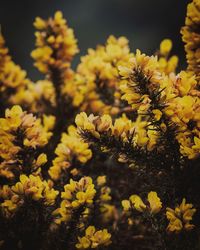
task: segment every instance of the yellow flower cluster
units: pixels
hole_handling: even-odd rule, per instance
[[[42,125],[41,119],[38,119],[31,114],[27,114],[26,112],[21,109],[21,107],[16,105],[10,109],[6,109],[5,114],[5,118],[0,118],[0,158],[2,159],[0,163],[0,175],[5,177],[10,178],[14,177],[12,170],[16,169],[20,169],[23,164],[23,160],[20,156],[25,150],[30,149],[36,150],[36,148],[45,146],[52,134],[49,130],[51,130],[54,122],[54,118],[50,116],[51,117],[44,116],[43,123]],[[29,167],[31,166],[22,166],[24,167]]]
[[[31,175],[29,177],[25,175],[20,175],[20,181],[15,184],[15,185],[10,187],[6,185],[3,186],[0,191],[0,196],[3,200],[2,204],[1,202],[1,207],[3,211],[7,216],[11,216],[16,210],[20,206],[24,203],[25,198],[28,197],[34,201],[38,201],[42,200],[46,206],[50,206],[54,204],[57,196],[59,192],[53,189],[52,187],[52,183],[47,181],[43,181],[39,176],[35,176]]]
[[[37,30],[39,30],[35,33],[36,39],[36,49],[30,54],[35,60],[35,66],[43,73],[49,73],[51,70],[56,69],[63,70],[69,68],[71,61],[73,57],[78,51],[77,42],[74,36],[73,30],[68,27],[64,18],[61,12],[57,11],[54,16],[54,18],[49,18],[48,20],[44,20],[38,17],[36,19],[34,25]]]
[[[168,100],[167,104],[163,111],[166,116],[169,120],[176,128],[176,138],[180,145],[180,150],[181,154],[191,159],[198,157],[200,154],[200,118],[199,114],[200,108],[200,92],[196,88],[197,82],[194,76],[192,76],[184,71],[182,71],[176,76],[171,75],[171,76],[168,80],[168,84],[169,88],[165,91],[169,91],[171,85],[172,90],[174,88],[173,93],[174,97]]]
[[[142,54],[140,50],[137,50],[135,56],[130,58],[129,64],[125,66],[121,65],[119,67],[119,73],[122,79],[120,87],[123,93],[122,100],[126,100],[132,107],[133,110],[138,110],[138,112],[146,112],[149,108],[151,104],[151,100],[150,96],[159,89],[159,85],[162,74],[158,71],[159,67],[157,57],[153,56],[149,57],[144,54]]]
[[[158,55],[159,55],[158,64],[159,62],[159,67],[160,71],[166,73],[164,74],[169,74],[173,72],[175,72],[176,68],[178,64],[178,57],[174,55],[169,57],[170,52],[172,48],[172,41],[169,39],[165,39],[161,42],[160,47],[160,49]]]
[[[70,171],[72,174],[77,172],[76,166],[73,165],[76,160],[78,164],[78,165],[83,164],[85,164],[92,156],[92,151],[88,148],[88,144],[83,142],[80,137],[77,133],[77,129],[72,125],[68,127],[68,133],[64,133],[62,134],[61,143],[59,143],[55,151],[56,157],[53,161],[53,165],[49,170],[49,174],[53,180],[58,180],[61,176],[62,172],[66,174],[65,171],[70,168]]]
[[[159,135],[157,131],[155,130],[154,126],[150,124],[147,120],[141,118],[140,116],[134,123],[124,115],[121,117],[116,119],[113,123],[110,115],[95,116],[93,115],[88,116],[83,112],[76,116],[75,121],[79,131],[83,134],[89,132],[93,136],[98,139],[104,136],[108,136],[112,135],[117,140],[119,139],[125,143],[131,143],[131,146],[146,150],[146,149],[150,151],[154,149]],[[122,160],[123,156],[121,159]]]
[[[107,229],[99,230],[95,230],[97,229],[93,226],[89,226],[85,231],[85,235],[82,237],[78,237],[78,241],[80,241],[76,244],[76,248],[79,249],[88,249],[98,248],[102,246],[108,246],[111,242],[111,234],[107,232],[109,231]]]
[[[131,195],[129,198],[129,200],[124,200],[123,199],[122,204],[124,211],[129,211],[132,209],[134,209],[140,212],[143,212],[148,211],[152,214],[156,214],[161,211],[162,206],[162,202],[161,202],[159,197],[158,197],[156,192],[155,192],[152,191],[148,193],[148,197],[147,198],[148,204],[145,204],[140,197],[141,196],[135,195]]]
[[[107,40],[105,46],[99,46],[95,49],[89,49],[87,55],[81,58],[81,62],[78,66],[77,70],[72,79],[68,81],[63,88],[63,93],[66,94],[72,98],[72,104],[75,106],[79,106],[83,110],[87,110],[94,113],[106,113],[111,112],[111,114],[116,114],[119,110],[119,100],[120,95],[118,85],[119,85],[118,70],[117,68],[119,64],[123,65],[127,63],[130,57],[130,52],[128,44],[128,40],[124,37],[116,38],[114,36],[110,36]]]
[[[80,181],[75,181],[71,179],[70,178],[70,183],[64,186],[64,192],[61,193],[61,198],[63,199],[61,202],[60,207],[53,212],[53,214],[55,217],[55,223],[59,224],[62,222],[68,222],[70,219],[74,210],[76,210],[81,207],[84,210],[90,207],[93,203],[93,201],[96,191],[91,177],[84,177],[79,180]]]
[[[40,80],[35,83],[31,82],[28,83],[24,88],[20,88],[16,94],[10,97],[10,103],[22,105],[25,107],[30,111],[34,113],[44,113],[42,112],[48,113],[50,108],[56,106],[56,95],[54,86],[52,82],[48,80]]]
[[[98,176],[97,181],[97,186],[100,187],[99,198],[101,203],[104,205],[105,202],[107,202],[111,200],[111,195],[110,197],[111,189],[109,187],[105,186],[106,184],[106,176]]]
[[[116,240],[118,233],[134,240],[141,236],[146,241],[147,234],[152,233],[158,236],[157,248],[168,249],[168,244],[163,236],[164,231],[178,233],[192,230],[197,223],[193,219],[199,199],[193,204],[186,203],[186,198],[173,209],[169,199],[171,194],[175,200],[180,199],[179,194],[184,191],[194,201],[196,197],[193,193],[198,185],[188,182],[182,191],[179,181],[188,175],[191,181],[200,160],[189,161],[200,156],[200,90],[199,86],[200,74],[199,56],[200,52],[200,0],[194,0],[188,6],[186,23],[182,30],[189,69],[176,74],[178,59],[175,55],[171,56],[172,40],[164,39],[154,56],[148,56],[137,49],[135,55],[130,52],[128,41],[125,37],[109,37],[104,45],[99,45],[94,49],[89,49],[74,72],[71,68],[71,63],[74,56],[78,51],[77,43],[73,32],[59,10],[54,16],[46,20],[37,17],[34,24],[36,31],[36,48],[31,54],[39,71],[45,74],[44,79],[34,83],[26,78],[26,72],[12,61],[2,35],[0,33],[0,84],[1,112],[5,110],[5,117],[0,118],[0,212],[3,225],[9,217],[9,233],[0,243],[8,244],[9,238],[14,239],[12,248],[25,247],[24,240],[12,227],[21,215],[25,218],[30,215],[43,218],[44,226],[39,223],[33,239],[40,239],[41,235],[50,235],[47,243],[42,240],[42,247],[47,248],[55,238],[59,240],[58,249],[67,240],[66,247],[81,249],[105,248],[111,244],[111,235],[103,225],[101,230],[95,229],[101,224],[107,225],[112,231],[112,241]],[[113,159],[106,156],[107,151],[118,156],[119,168],[124,162],[125,168],[120,169],[119,176],[112,172]],[[162,202],[156,191],[146,192],[145,188],[149,185],[163,194]],[[130,195],[130,191],[140,182],[141,193]],[[127,219],[130,225],[138,226],[134,231],[125,228]],[[65,240],[59,236],[62,230],[68,233]],[[76,114],[75,125],[68,126]],[[112,188],[108,188],[105,171]],[[132,180],[139,179],[133,186],[129,185]],[[166,219],[169,223],[166,230],[163,224]],[[134,171],[129,177],[128,166]],[[132,240],[127,245],[127,249],[131,248]],[[128,199],[122,200],[126,191]],[[187,167],[194,165],[192,172]],[[194,229],[194,240],[198,236]],[[125,246],[126,242],[117,248]],[[91,176],[84,176],[85,172]],[[138,215],[137,220],[132,217]],[[100,149],[104,154],[98,153]],[[56,235],[52,232],[55,228]],[[145,186],[143,180],[147,180]],[[153,242],[150,238],[152,248]]]
[[[5,45],[5,41],[3,36],[1,32],[0,37],[0,59],[1,57],[0,64],[1,68],[5,62],[6,61],[10,60],[10,56],[8,54],[8,49]]]
[[[1,97],[6,103],[12,95],[13,97],[17,91],[26,85],[29,81],[26,77],[26,72],[19,67],[21,66],[16,65],[12,60],[8,53],[8,49],[5,46],[5,42],[3,37],[1,33],[0,36],[0,91]],[[11,95],[10,96],[9,91],[13,90]]]
[[[114,219],[117,213],[116,207],[114,205],[110,204],[110,202],[112,198],[110,194],[111,194],[111,189],[105,184],[107,183],[106,176],[98,176],[96,182],[97,182],[97,186],[96,188],[98,193],[98,197],[96,201],[99,205],[99,209],[101,213],[101,218],[103,222],[107,223]]]
[[[176,138],[180,145],[180,153],[191,159],[199,156],[200,150],[199,146],[200,134],[199,112],[200,106],[200,92],[197,88],[197,82],[194,76],[182,70],[178,75],[172,73],[168,76],[160,72],[159,65],[156,57],[149,57],[137,50],[136,56],[131,58],[128,66],[119,66],[119,71],[122,79],[121,84],[121,89],[124,94],[121,98],[128,102],[132,107],[133,111],[137,111],[138,116],[143,116],[150,117],[153,122],[157,122],[157,126],[160,131],[166,131],[170,126],[171,123],[176,130]],[[167,53],[170,48],[161,48],[163,54]],[[162,44],[163,47],[171,45],[168,45]]]
[[[198,81],[200,80],[200,65],[199,61],[200,53],[199,46],[200,48],[200,34],[199,30],[200,20],[200,1],[198,0],[193,0],[187,7],[187,14],[185,22],[185,26],[181,29],[182,39],[185,44],[185,48],[188,66],[188,70],[194,74],[196,74]]]
[[[166,214],[168,221],[169,219],[169,224],[167,228],[168,233],[169,232],[173,232],[178,233],[184,230],[188,231],[193,229],[195,225],[191,224],[192,218],[194,214],[196,211],[192,204],[186,203],[186,199],[185,198],[181,201],[183,202],[173,210],[174,209],[169,208],[165,209],[167,210]]]

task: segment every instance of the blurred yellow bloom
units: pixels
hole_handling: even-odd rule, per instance
[[[39,155],[36,161],[36,165],[39,166],[44,165],[47,161],[47,155],[43,153]]]
[[[97,185],[100,186],[104,186],[102,185],[106,184],[106,176],[105,175],[103,176],[98,176],[97,181]]]
[[[157,214],[161,210],[162,206],[162,202],[161,202],[159,197],[158,197],[156,192],[151,191],[151,192],[148,193],[148,197],[147,200],[149,204],[145,204],[140,197],[141,196],[135,195],[131,195],[129,198],[129,200],[124,200],[123,199],[122,204],[124,211],[129,211],[130,209],[134,209],[140,212],[148,211],[153,214]]]
[[[185,22],[185,26],[181,29],[182,39],[185,44],[185,48],[187,61],[188,65],[188,70],[194,74],[195,74],[198,80],[200,79],[199,58],[200,37],[200,33],[197,27],[200,21],[200,4],[199,0],[193,0],[192,2],[188,4],[187,9],[187,14]]]
[[[161,42],[160,47],[160,53],[165,56],[171,51],[172,47],[172,41],[169,39],[165,39]]]
[[[127,211],[131,209],[131,202],[128,200],[123,200],[122,202],[122,206],[125,211]]]
[[[29,81],[26,77],[26,71],[22,70],[21,67],[15,64],[9,54],[9,52],[5,45],[5,41],[2,34],[0,32],[0,83],[1,81],[0,88],[0,96],[1,100],[7,104],[10,104],[10,99],[18,93],[22,88],[26,86],[26,85]]]
[[[36,19],[34,23],[35,28],[39,30],[35,33],[36,39],[36,49],[32,51],[31,55],[35,60],[35,66],[43,73],[49,73],[52,68],[63,69],[69,68],[71,61],[73,57],[78,51],[77,42],[74,36],[73,30],[68,27],[64,18],[61,12],[57,11],[53,18],[49,18],[48,20],[44,20],[38,17]]]
[[[99,248],[101,246],[108,246],[111,242],[111,235],[112,234],[108,233],[107,229],[105,229],[97,231],[94,226],[89,226],[85,231],[85,236],[81,237],[78,237],[78,241],[80,241],[76,244],[76,248],[79,249],[95,248]]]
[[[39,17],[38,16],[35,20],[34,24],[35,28],[36,28],[40,30],[47,28],[46,27],[46,22],[44,20]]]
[[[94,49],[89,49],[87,55],[81,57],[81,62],[78,66],[76,71],[70,80],[66,81],[62,89],[64,94],[67,94],[72,99],[72,103],[75,107],[80,106],[80,109],[84,111],[91,112],[95,114],[117,114],[119,111],[120,96],[121,96],[119,88],[119,81],[118,64],[123,65],[127,64],[131,55],[130,50],[128,44],[128,40],[124,37],[115,38],[114,36],[110,36],[107,40],[105,45],[101,45]]]
[[[188,231],[193,229],[195,225],[191,224],[192,218],[196,210],[193,206],[192,204],[186,203],[186,199],[185,198],[181,201],[183,202],[173,210],[174,209],[169,208],[165,209],[167,210],[166,213],[167,219],[169,220],[169,224],[166,231],[178,233],[184,230]]]

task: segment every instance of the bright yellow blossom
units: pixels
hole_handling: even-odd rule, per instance
[[[160,53],[165,56],[171,51],[172,47],[172,41],[169,39],[165,39],[161,42],[160,47]]]

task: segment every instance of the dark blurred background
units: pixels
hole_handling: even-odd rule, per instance
[[[173,52],[180,56],[181,66],[185,68],[185,57],[180,34],[180,29],[184,24],[186,9],[189,0],[0,0],[0,22],[2,31],[15,62],[21,65],[28,72],[29,76],[33,80],[37,80],[40,76],[36,69],[33,68],[33,62],[30,56],[30,52],[34,47],[34,29],[32,24],[36,16],[40,16],[46,18],[54,14],[55,10],[61,10],[68,21],[69,26],[73,28],[77,37],[80,50],[80,54],[75,57],[74,66],[78,63],[79,57],[87,52],[87,48],[94,47],[99,43],[104,43],[107,37],[111,34],[118,36],[126,36],[130,42],[130,46],[132,50],[139,48],[145,53],[152,54],[158,48],[160,41],[164,38],[171,38],[174,43],[174,47]]]

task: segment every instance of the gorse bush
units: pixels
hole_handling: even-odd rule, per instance
[[[1,34],[0,39],[0,214],[0,249],[14,250],[19,249],[55,250],[90,249],[182,250],[196,250],[200,248],[200,90],[200,0],[194,0],[188,6],[185,26],[180,30],[185,47],[188,68],[177,74],[178,56],[171,55],[172,43],[168,38],[163,40],[154,55],[148,56],[139,51],[131,52],[126,38],[110,36],[104,45],[99,45],[94,49],[89,49],[87,55],[83,56],[76,70],[72,70],[71,63],[73,56],[79,52],[74,34],[59,11],[52,17],[46,20],[37,17],[34,23],[35,29],[36,47],[31,54],[35,65],[45,78],[34,83],[26,76],[26,72],[13,62]]]

